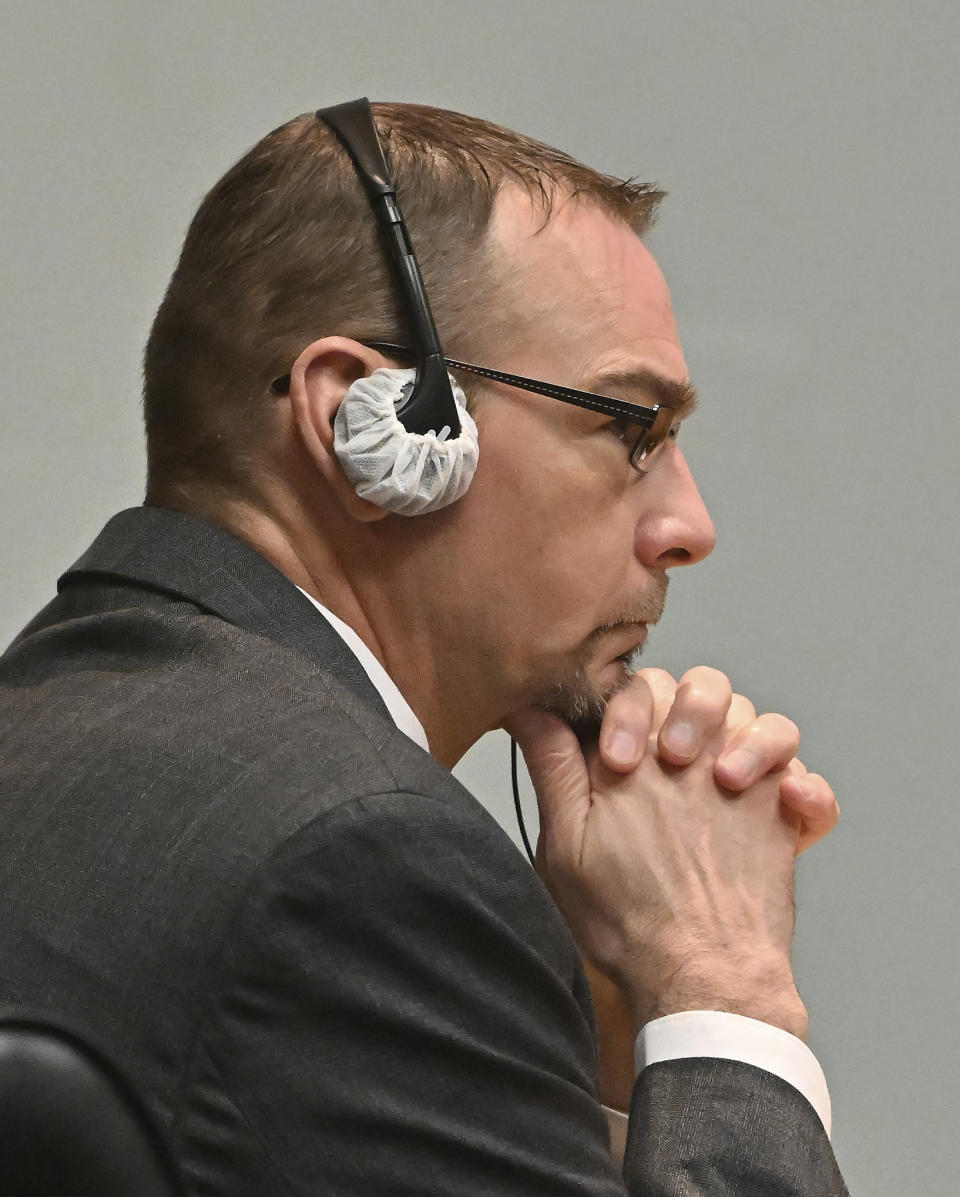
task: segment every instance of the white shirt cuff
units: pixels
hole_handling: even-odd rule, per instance
[[[629,1120],[627,1115],[604,1105],[602,1109],[607,1121],[610,1141],[610,1154],[617,1167],[622,1171],[624,1162]]]
[[[815,1056],[799,1038],[780,1028],[767,1023],[728,1012],[706,1011],[687,1011],[664,1016],[645,1025],[637,1037],[635,1054],[638,1073],[649,1065],[666,1060],[695,1057],[712,1057],[740,1061],[775,1074],[799,1091],[813,1107],[820,1118],[829,1137],[831,1130],[831,1104],[824,1074]]]

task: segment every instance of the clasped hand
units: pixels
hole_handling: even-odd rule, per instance
[[[800,736],[794,723],[779,714],[758,715],[747,698],[734,694],[724,674],[701,666],[676,681],[663,670],[643,669],[608,704],[597,745],[584,750],[569,726],[540,710],[522,712],[506,725],[521,745],[537,795],[541,824],[536,866],[568,922],[585,960],[622,990],[636,1026],[661,1015],[688,1009],[727,1010],[768,1021],[804,1037],[807,1015],[795,987],[789,957],[794,922],[793,877],[795,856],[831,830],[838,818],[837,804],[826,780],[808,772],[796,756]]]

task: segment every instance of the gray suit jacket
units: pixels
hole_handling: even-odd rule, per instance
[[[193,1195],[276,1197],[280,1194],[622,1194],[626,1188],[609,1161],[604,1121],[596,1101],[591,1000],[573,941],[544,887],[486,811],[437,763],[397,731],[353,656],[295,587],[252,549],[222,530],[181,514],[142,507],[117,516],[61,582],[60,593],[0,659],[0,999],[50,1011],[85,1029],[127,1068],[161,1120]],[[635,1086],[625,1185],[634,1194],[837,1194],[845,1192],[818,1118],[798,1092],[771,1075],[731,1061],[687,1060],[653,1066]]]

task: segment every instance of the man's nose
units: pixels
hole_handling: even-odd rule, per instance
[[[638,523],[635,550],[638,558],[646,568],[663,569],[695,563],[704,559],[714,548],[716,537],[715,528],[683,455],[677,444],[670,444],[640,487],[644,492],[644,512]]]

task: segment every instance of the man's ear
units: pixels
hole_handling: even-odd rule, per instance
[[[310,459],[352,517],[368,523],[382,518],[389,512],[358,496],[342,468],[334,450],[334,420],[338,409],[352,383],[389,363],[376,351],[348,338],[333,336],[314,341],[301,352],[291,369],[288,395],[292,413],[303,445]]]

